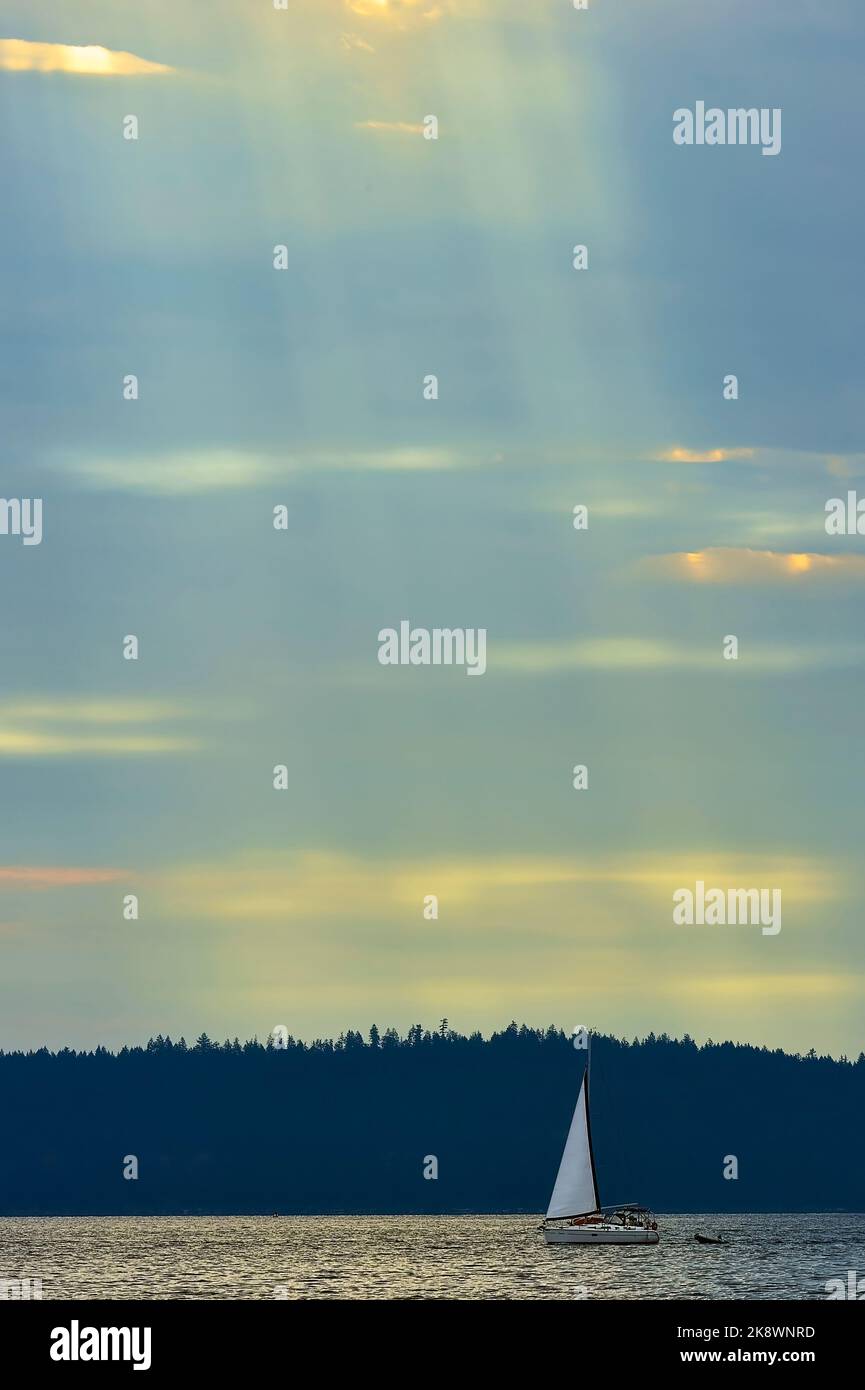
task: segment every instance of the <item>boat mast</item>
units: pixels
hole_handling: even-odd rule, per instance
[[[600,1211],[600,1203],[594,1154],[591,1140],[588,1092],[591,1039],[589,1030],[581,1030],[583,1037],[579,1040],[586,1049],[586,1061],[580,1077],[576,1102],[545,1219],[573,1219],[579,1216],[587,1217]]]
[[[591,1132],[589,1081],[590,1073],[592,1033],[589,1029],[588,1039],[587,1058],[584,1081],[585,1091],[585,1109],[586,1129],[592,1177],[594,1188],[597,1211],[601,1210],[600,1197]]]

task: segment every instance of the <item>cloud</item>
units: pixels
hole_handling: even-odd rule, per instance
[[[191,750],[198,746],[196,741],[177,737],[150,735],[77,735],[58,732],[38,732],[33,730],[0,728],[0,758],[90,755],[129,755],[160,754]]]
[[[594,500],[587,504],[591,518],[601,517],[616,520],[640,519],[650,516],[662,516],[671,510],[671,502],[662,498],[631,495],[608,499]],[[556,504],[556,511],[568,510],[567,506],[560,501]]]
[[[125,870],[83,867],[26,866],[0,867],[0,885],[8,884],[33,889],[49,889],[57,887],[91,885],[121,881],[128,876]]]
[[[422,134],[424,129],[422,123],[394,122],[368,120],[363,122],[355,122],[355,128],[394,133],[407,134]]]
[[[228,450],[200,450],[125,456],[121,458],[115,455],[100,457],[91,455],[69,459],[63,466],[69,472],[88,484],[105,491],[135,492],[156,496],[187,495],[244,488],[268,482],[276,472],[275,462],[267,456]]]
[[[663,462],[709,464],[736,460],[749,459],[754,456],[755,450],[750,448],[717,448],[701,451],[683,447],[675,447],[657,455],[658,460]]]
[[[537,904],[539,894],[550,894],[556,903],[543,931],[557,934],[572,932],[574,896],[586,889],[623,891],[638,900],[622,928],[626,931],[648,919],[664,929],[672,925],[672,893],[678,888],[701,880],[721,887],[769,883],[782,889],[792,905],[823,903],[839,895],[845,876],[838,866],[796,855],[761,854],[747,851],[599,855],[589,859],[536,855],[447,857],[407,860],[370,859],[335,851],[311,850],[292,853],[252,850],[233,859],[186,865],[159,874],[155,882],[165,914],[242,923],[304,921],[315,918],[335,918],[350,924],[366,921],[403,923],[420,916],[425,895],[436,894],[448,913],[468,912],[474,926],[494,927],[498,931],[526,929],[525,911]]]
[[[739,659],[735,662],[722,659],[720,632],[715,642],[708,638],[703,643],[634,637],[577,640],[565,639],[550,642],[498,643],[488,640],[488,673],[540,676],[576,671],[654,670],[658,671],[685,670],[714,673],[735,668],[746,674],[792,674],[817,668],[857,666],[865,662],[865,648],[846,643],[837,645],[817,644],[786,645],[755,640],[743,642]]]
[[[192,915],[245,920],[283,919],[328,916],[354,918],[408,913],[420,905],[426,892],[440,892],[452,904],[467,904],[491,888],[504,890],[575,881],[578,876],[573,864],[552,858],[479,859],[375,862],[347,854],[315,850],[289,856],[257,851],[241,856],[232,864],[216,863],[191,866],[169,873],[163,882],[171,905]]]
[[[445,447],[427,448],[402,447],[386,449],[319,453],[311,455],[305,466],[335,469],[383,471],[439,471],[473,466],[494,460],[481,453],[472,453]]]
[[[642,453],[641,458],[652,457],[656,462],[686,464],[707,464],[750,461],[765,467],[783,470],[789,480],[796,475],[812,477],[816,471],[841,479],[858,476],[865,472],[865,454],[860,452],[840,453],[773,445],[700,448],[680,445],[665,448],[653,454]]]
[[[660,993],[669,992],[680,998],[684,990],[688,996],[707,1004],[722,1004],[735,1011],[741,1009],[744,1004],[759,1005],[771,997],[775,1004],[785,1000],[792,1004],[810,1004],[819,996],[830,1001],[851,994],[861,997],[862,979],[860,975],[847,972],[830,974],[818,971],[783,974],[756,972],[716,975],[706,978],[678,979],[666,988],[660,981]]]
[[[169,66],[150,61],[128,52],[110,50],[100,46],[78,46],[56,43],[34,42],[16,39],[0,39],[0,70],[20,72],[59,73],[87,76],[142,76],[171,74],[177,71]]]
[[[784,505],[783,513],[779,513],[778,508],[762,509],[753,505],[737,509],[723,510],[712,509],[713,518],[724,525],[725,530],[733,530],[744,539],[770,544],[784,540],[793,540],[809,533],[825,534],[823,511],[815,512],[813,506],[806,508],[797,500]]]
[[[825,460],[825,470],[830,476],[845,480],[858,476],[865,470],[865,457],[861,454],[853,454],[849,455],[828,455]]]
[[[73,698],[60,700],[24,699],[19,697],[0,703],[0,758],[106,755],[144,755],[191,751],[199,746],[198,741],[184,736],[131,727],[159,724],[183,718],[181,707],[150,701],[115,699],[101,700]]]
[[[865,583],[865,556],[849,554],[830,556],[812,552],[791,553],[730,547],[726,548],[711,548],[697,552],[682,552],[649,557],[640,563],[640,570],[660,579],[689,583],[726,585],[747,584],[790,584],[795,585],[852,582]]]
[[[31,700],[11,699],[0,701],[0,719],[46,722],[67,720],[85,724],[111,724],[148,723],[182,717],[182,707],[164,702],[135,699],[81,699],[67,700],[45,699],[40,697]]]
[[[435,21],[442,17],[445,12],[445,5],[437,0],[345,0],[346,8],[356,15],[366,18],[373,18],[403,29],[412,21]],[[448,4],[446,8],[451,9],[452,5]]]
[[[800,946],[793,969],[829,973],[832,928],[842,949],[847,936],[836,905],[856,889],[855,864],[813,854],[699,846],[683,852],[666,845],[645,854],[622,848],[573,856],[567,854],[363,856],[336,850],[254,851],[149,873],[148,901],[175,943],[187,939],[206,951],[216,991],[207,1004],[224,992],[233,1011],[251,1007],[255,1018],[281,1019],[287,1009],[298,1027],[318,1028],[321,991],[343,1019],[382,1016],[406,1023],[417,1017],[462,1014],[474,1028],[484,1015],[492,1023],[522,1010],[533,1022],[613,1020],[623,1028],[658,1025],[650,1000],[666,999],[683,1030],[721,1032],[736,996],[720,995],[715,1010],[692,1003],[691,978],[706,982],[739,969],[745,977],[783,971],[791,956],[784,942]],[[701,880],[714,887],[779,887],[783,896],[783,927],[779,938],[765,939],[757,926],[725,929],[682,927],[673,922],[673,892]],[[758,1033],[777,1012],[771,986],[753,994]],[[575,1006],[574,963],[579,959],[579,980],[591,982],[590,1018]],[[438,896],[438,919],[423,918],[424,898]],[[822,925],[813,963],[802,957],[812,945],[815,920]]]
[[[370,53],[375,53],[375,48],[359,36],[352,33],[342,33],[341,38],[342,45],[347,51],[355,50]]]
[[[58,466],[90,487],[105,491],[127,492],[158,496],[181,496],[262,487],[293,473],[344,471],[435,471],[479,465],[491,461],[488,455],[439,447],[427,448],[404,446],[375,449],[318,449],[300,453],[278,455],[219,449],[204,449],[171,453],[134,454],[122,457],[84,455],[64,456],[57,460]]]

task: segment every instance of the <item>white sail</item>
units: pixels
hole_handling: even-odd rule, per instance
[[[570,1217],[597,1211],[600,1205],[595,1178],[588,1113],[587,1079],[584,1075],[553,1191],[546,1215],[547,1219]]]

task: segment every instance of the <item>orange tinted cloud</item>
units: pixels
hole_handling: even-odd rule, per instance
[[[27,888],[40,889],[68,886],[90,885],[120,881],[127,876],[124,870],[107,869],[83,867],[27,866],[0,867],[0,885],[8,884]]]
[[[731,449],[719,448],[703,451],[696,450],[685,447],[674,447],[658,455],[660,461],[679,463],[716,463],[734,460],[748,459],[753,457],[754,450],[749,448],[735,448]]]
[[[33,42],[17,39],[1,39],[0,44],[0,69],[8,71],[31,71],[43,73],[61,73],[91,76],[120,76],[163,75],[175,71],[171,67],[144,59],[126,51],[113,51],[100,46],[79,46],[55,43]]]
[[[409,19],[418,19],[433,21],[439,19],[443,13],[443,6],[433,0],[346,0],[347,7],[352,13],[367,18],[373,18],[393,23],[402,28]]]
[[[651,557],[642,562],[642,569],[659,578],[675,581],[723,585],[746,584],[780,584],[807,581],[834,582],[865,582],[865,556],[848,554],[831,556],[811,552],[789,553],[733,547],[727,548],[709,548],[703,551],[674,553]]]

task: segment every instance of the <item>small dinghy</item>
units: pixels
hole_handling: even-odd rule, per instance
[[[554,1188],[542,1228],[547,1244],[614,1245],[656,1245],[660,1239],[656,1223],[648,1209],[635,1204],[602,1207],[600,1203],[590,1129],[588,1101],[589,1068],[588,1058]],[[565,1225],[549,1225],[553,1221],[564,1221]]]
[[[694,1238],[697,1242],[702,1244],[721,1245],[725,1243],[720,1236],[715,1237],[705,1236],[695,1232]]]

